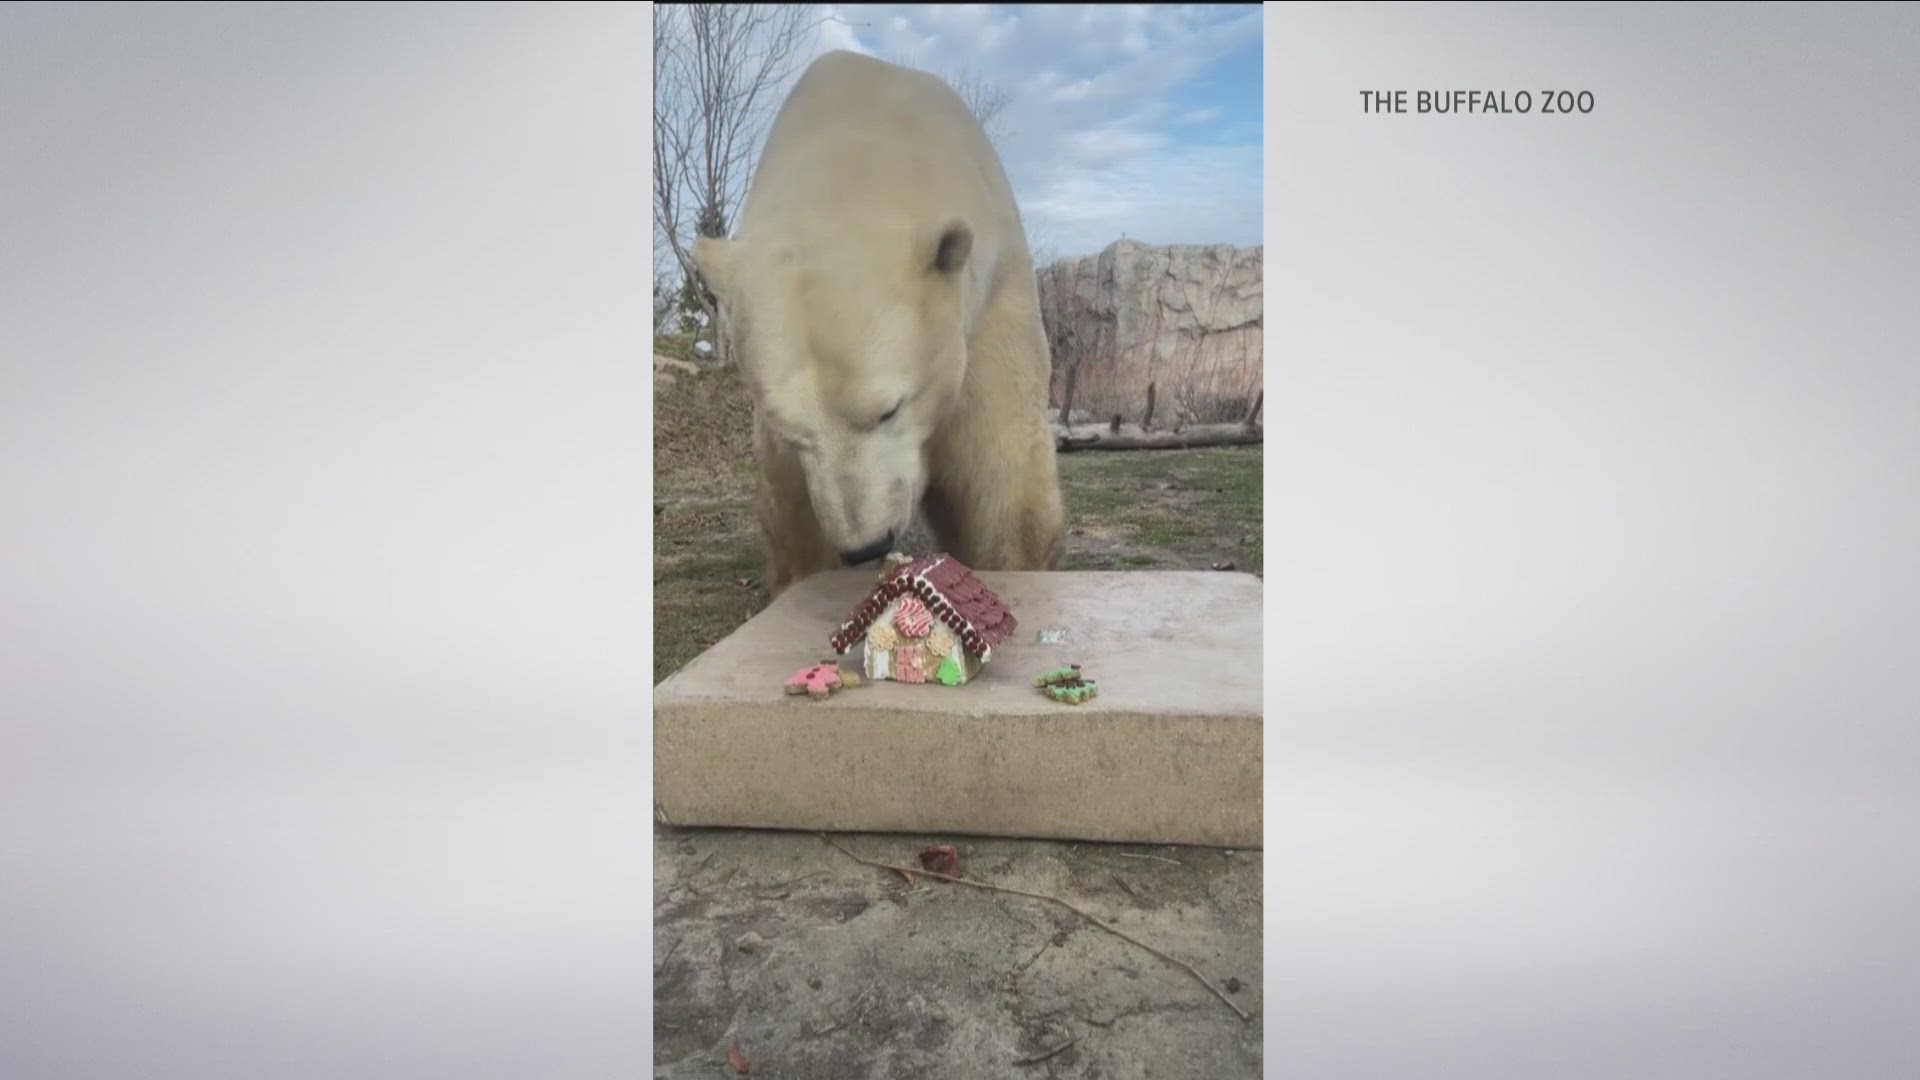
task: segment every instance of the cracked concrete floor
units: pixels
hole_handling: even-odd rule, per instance
[[[911,887],[898,875],[859,864],[810,833],[655,827],[655,1080],[732,1077],[728,1049],[738,1047],[756,1078],[783,1080],[889,1080],[907,1077],[1216,1080],[1261,1075],[1261,853],[1254,851],[928,836],[836,834],[834,840],[867,859],[911,866],[926,844],[946,841],[960,848],[962,876],[1060,897],[1200,970],[1253,1018],[1245,1022],[1184,971],[1050,903],[920,877]]]

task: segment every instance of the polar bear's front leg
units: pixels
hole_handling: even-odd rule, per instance
[[[940,546],[971,568],[990,570],[1048,570],[1056,568],[1061,551],[1063,512],[1056,492],[955,490],[929,491],[923,507]]]
[[[1022,434],[988,429],[951,431],[933,462],[933,476],[921,508],[942,548],[971,568],[990,570],[1048,570],[1057,567],[1064,529],[1064,514],[1051,435],[1042,427],[1036,432]]]
[[[838,567],[838,555],[827,540],[812,507],[802,466],[795,455],[759,440],[756,451],[761,469],[756,504],[767,564],[765,579],[772,595],[777,596],[791,584],[815,572]]]
[[[928,488],[921,507],[942,546],[970,568],[993,570],[1045,570],[1057,567],[1064,533],[1064,515],[1053,436],[1045,414],[1049,366],[1047,347],[1031,284],[1023,288],[1004,287],[985,312],[968,346],[970,368],[953,412],[928,447]]]

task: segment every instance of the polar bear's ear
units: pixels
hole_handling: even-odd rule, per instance
[[[932,263],[932,270],[945,274],[955,273],[964,266],[971,250],[974,235],[969,225],[963,221],[956,220],[947,224],[940,232]]]
[[[710,289],[717,294],[730,291],[735,253],[733,244],[729,240],[702,235],[696,238],[691,254],[697,270]]]

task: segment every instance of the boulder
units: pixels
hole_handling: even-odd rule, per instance
[[[1117,413],[1132,423],[1144,419],[1149,383],[1156,387],[1152,426],[1241,420],[1262,385],[1263,295],[1263,248],[1225,245],[1151,245],[1123,238],[1095,255],[1058,260],[1038,270],[1039,295],[1053,353],[1053,404],[1061,402],[1068,372],[1078,363],[1073,406],[1104,423]]]

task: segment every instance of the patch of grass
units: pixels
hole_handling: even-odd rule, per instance
[[[656,590],[654,619],[655,637],[655,683],[666,678],[765,607],[768,598],[763,589],[745,589],[732,587],[727,588],[714,587],[694,594]]]
[[[664,573],[656,576],[656,584],[686,584],[698,590],[725,584],[739,589],[741,581],[754,579],[761,570],[761,554],[757,545],[738,543],[717,549],[710,549],[678,558]]]
[[[654,339],[654,354],[688,362],[704,362],[695,348],[695,337],[690,334],[657,334]]]
[[[1063,495],[1068,515],[1076,519],[1087,517],[1101,517],[1122,512],[1136,503],[1137,496],[1122,490],[1091,486],[1063,489]]]
[[[1070,517],[1069,555],[1076,549],[1115,553],[1115,559],[1094,560],[1104,566],[1206,569],[1217,563],[1233,563],[1239,569],[1258,574],[1263,570],[1262,516],[1263,476],[1261,446],[1154,451],[1077,452],[1060,455],[1061,478]]]
[[[1114,570],[1122,569],[1119,556],[1106,552],[1069,550],[1063,554],[1060,564],[1060,569],[1069,571]]]
[[[1138,543],[1155,548],[1166,548],[1178,546],[1202,538],[1211,539],[1211,535],[1203,525],[1190,518],[1177,516],[1162,512],[1143,512],[1129,521],[1135,539]]]
[[[733,371],[704,369],[696,374],[680,374],[655,397],[655,676],[661,680],[747,620],[769,603],[752,494],[756,473],[751,450],[751,410],[744,388]],[[1262,447],[1255,446],[1156,451],[1085,451],[1059,455],[1059,469],[1069,528],[1060,568],[1068,571],[1162,569],[1206,570],[1221,562],[1255,574],[1262,573]],[[918,525],[902,544],[907,550],[925,550],[933,541]]]

